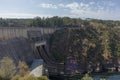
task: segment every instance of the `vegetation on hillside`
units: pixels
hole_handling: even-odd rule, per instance
[[[89,23],[94,22],[106,25],[110,27],[119,26],[120,26],[120,21],[106,20],[102,20],[92,19],[88,18],[84,20],[80,18],[75,18],[63,17],[53,16],[55,17],[45,18],[37,17],[29,19],[8,19],[10,18],[6,19],[0,18],[0,27],[79,27],[83,25],[89,25]]]
[[[57,31],[52,35],[51,39],[50,50],[52,54],[56,60],[57,61],[66,65],[67,65],[67,63],[70,59],[70,58],[74,60],[74,62],[76,62],[78,68],[76,69],[80,70],[79,69],[83,71],[84,72],[89,71],[93,71],[97,72],[98,69],[98,71],[102,71],[105,69],[112,68],[113,66],[117,69],[120,57],[120,38],[119,33],[120,35],[120,31],[119,27],[111,27],[105,24],[100,23],[96,22],[90,22],[89,25],[83,26],[85,27],[73,28],[65,28]]]

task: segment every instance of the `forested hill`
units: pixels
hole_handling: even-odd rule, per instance
[[[111,28],[107,27],[104,25],[96,23],[91,23],[90,26],[87,26],[79,28],[80,29],[74,28],[65,28],[61,30],[56,31],[52,36],[51,38],[50,45],[50,50],[52,54],[56,60],[57,61],[61,63],[64,63],[67,67],[71,64],[70,61],[74,61],[77,64],[73,65],[76,66],[76,70],[81,72],[82,71],[84,72],[90,69],[91,70],[97,72],[101,71],[105,71],[105,70],[113,68],[117,71],[120,64],[120,29],[115,27]]]
[[[18,18],[14,19],[8,19],[10,18],[6,19],[0,18],[0,27],[77,27],[81,26],[85,25],[83,26],[89,25],[89,24],[94,22],[95,23],[103,24],[107,26],[113,27],[116,26],[120,26],[120,21],[105,20],[90,19],[90,18],[84,20],[80,18],[76,18],[62,17],[55,16],[50,18],[46,18],[42,17],[44,18],[37,17],[29,19],[16,19]]]

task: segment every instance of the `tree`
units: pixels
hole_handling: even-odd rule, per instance
[[[29,68],[27,64],[23,61],[19,61],[18,70],[19,70],[18,74],[21,76],[25,76],[25,75],[29,74]]]
[[[92,77],[91,78],[88,74],[84,74],[86,75],[81,79],[84,80],[93,80]]]
[[[21,75],[16,75],[16,76],[11,79],[13,80],[50,80],[46,77],[48,76],[44,76],[36,77],[32,75],[28,75],[30,74],[26,75],[23,77],[19,76]]]
[[[21,77],[17,80],[39,80],[37,78],[31,75],[27,75],[23,77]]]
[[[42,77],[38,77],[37,80],[50,80],[46,77],[48,76],[40,76]]]
[[[18,68],[17,66],[18,70],[18,74],[17,74],[11,79],[14,80],[35,80],[37,79],[33,76],[29,75],[29,68],[27,64],[23,61],[19,61]]]
[[[8,58],[9,57],[4,57],[0,62],[0,77],[4,79],[11,79],[14,75],[16,71],[16,67],[12,59]]]

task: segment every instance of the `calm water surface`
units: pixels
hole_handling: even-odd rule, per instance
[[[120,80],[120,75],[112,75],[110,76],[106,76],[108,77],[102,76],[96,76],[95,75],[94,80]],[[105,77],[106,78],[101,78],[101,77]]]

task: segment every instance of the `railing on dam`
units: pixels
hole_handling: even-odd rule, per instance
[[[46,41],[42,41],[34,43],[35,44],[35,48],[36,47],[43,45],[46,45]]]
[[[31,28],[25,27],[0,27],[0,39],[4,39],[2,40],[6,39],[10,39],[16,37],[23,37],[28,38],[28,32],[33,31],[35,32],[40,31],[41,33],[41,35],[47,34],[51,34],[58,29],[54,28],[50,28],[36,27],[29,27]]]

